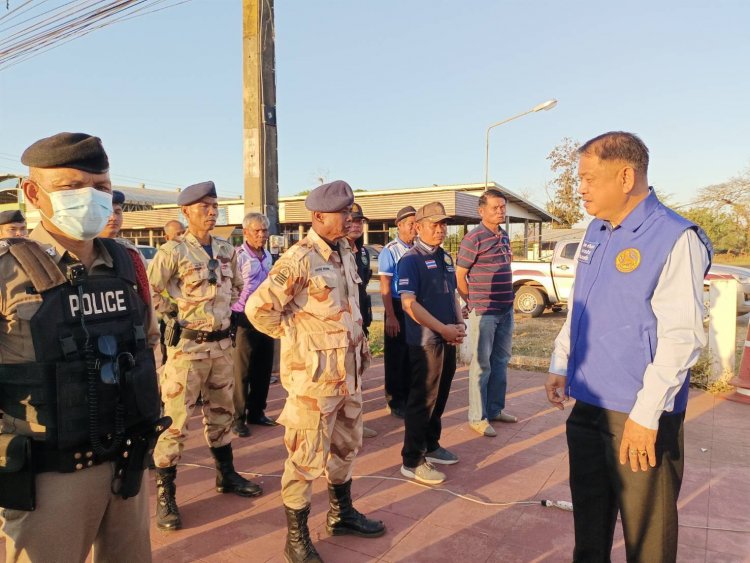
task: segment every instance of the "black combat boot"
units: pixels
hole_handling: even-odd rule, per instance
[[[262,488],[258,485],[240,476],[235,470],[233,464],[233,455],[230,443],[224,446],[215,448],[210,448],[215,461],[217,471],[216,482],[216,490],[220,493],[234,493],[240,496],[249,497],[257,496],[262,494]]]
[[[383,535],[386,527],[382,521],[369,519],[355,509],[352,504],[351,493],[351,479],[345,483],[336,485],[328,483],[330,507],[327,517],[326,530],[331,535],[354,535],[364,537],[377,537]]]
[[[158,529],[166,531],[179,530],[182,526],[181,519],[175,497],[176,489],[175,481],[176,475],[176,467],[168,467],[166,468],[156,468],[156,479],[157,489],[156,522]]]
[[[284,506],[286,514],[288,531],[284,554],[285,558],[288,563],[323,563],[310,538],[307,522],[310,509],[309,504],[301,509],[294,509]]]

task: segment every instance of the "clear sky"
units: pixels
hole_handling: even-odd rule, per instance
[[[376,2],[276,0],[277,111],[279,142],[280,194],[289,195],[317,185],[317,177],[348,180],[355,188],[380,189],[483,181],[485,127],[553,97],[560,101],[554,110],[530,115],[492,130],[489,176],[517,193],[527,191],[538,204],[545,201],[544,183],[552,177],[545,156],[565,136],[582,141],[608,130],[623,129],[639,133],[651,149],[650,182],[682,203],[688,202],[698,188],[727,179],[750,166],[750,2],[743,0],[707,2],[690,0],[607,2],[599,0],[541,1],[380,0]],[[170,188],[214,178],[223,196],[242,193],[242,105],[241,0],[195,0],[171,9],[106,28],[0,72],[0,172],[23,172],[18,156],[33,140],[60,131],[83,131],[101,136],[110,156],[113,180],[118,184]]]

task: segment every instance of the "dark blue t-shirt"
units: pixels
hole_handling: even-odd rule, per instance
[[[445,324],[457,324],[455,304],[456,279],[453,259],[439,246],[432,249],[417,239],[413,247],[398,261],[399,293],[411,293],[415,295],[416,301],[438,320]],[[406,318],[406,344],[418,346],[444,341],[441,336],[428,328],[417,324],[407,313]]]

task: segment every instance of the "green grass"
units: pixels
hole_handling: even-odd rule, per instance
[[[384,345],[384,334],[383,321],[373,320],[369,329],[369,344],[372,357],[379,357],[383,355]]]

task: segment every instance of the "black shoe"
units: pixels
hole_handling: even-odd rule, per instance
[[[390,410],[390,414],[395,417],[400,419],[404,419],[405,417],[405,409],[402,407],[390,407],[389,410]]]
[[[260,425],[272,427],[274,426],[278,426],[278,423],[268,417],[264,414],[257,417],[248,416],[247,422],[250,424]]]
[[[243,419],[238,419],[234,421],[231,429],[233,433],[242,438],[248,437],[251,435],[251,431]]]
[[[309,504],[301,509],[294,510],[284,505],[287,521],[288,532],[284,552],[285,560],[289,563],[323,563],[311,540],[307,523],[308,517],[310,510]]]
[[[233,455],[230,443],[224,446],[216,448],[210,448],[216,462],[217,475],[216,478],[216,490],[220,493],[234,493],[240,496],[247,497],[254,497],[262,494],[262,488],[258,485],[244,478],[237,473],[233,466]]]
[[[382,521],[370,519],[357,511],[352,505],[351,492],[351,479],[345,483],[336,485],[328,484],[330,507],[327,517],[326,530],[331,535],[354,535],[362,537],[379,537],[385,533],[385,526]]]
[[[174,481],[176,477],[176,467],[156,468],[157,499],[156,510],[156,522],[158,529],[166,531],[172,531],[181,529],[182,525],[178,507],[175,500],[176,488]]]

